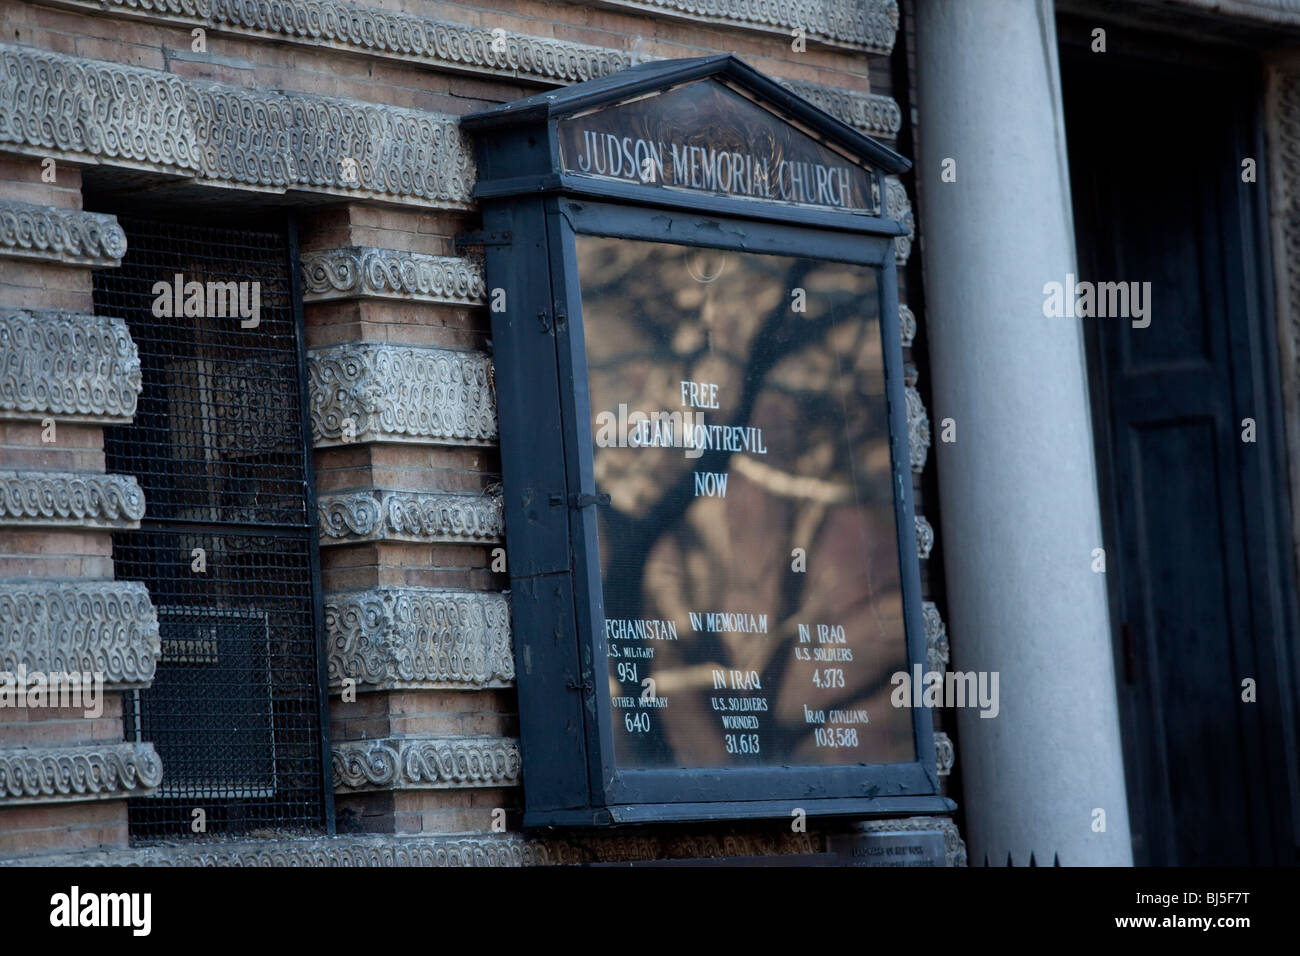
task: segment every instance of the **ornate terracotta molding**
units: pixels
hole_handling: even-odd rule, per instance
[[[912,347],[917,330],[915,314],[907,305],[900,303],[899,307],[901,340],[903,348]]]
[[[153,680],[160,651],[159,622],[144,584],[124,581],[84,582],[57,580],[0,580],[0,670],[15,673],[22,666],[28,673],[101,675],[107,689],[148,686]]]
[[[340,299],[373,298],[401,299],[465,305],[480,304],[486,298],[482,264],[467,258],[437,256],[371,247],[346,247],[306,253],[300,258],[303,283],[303,301],[307,303]]]
[[[129,422],[134,416],[142,387],[141,368],[137,351],[123,319],[68,312],[0,309],[0,419],[41,419],[49,415],[63,421],[113,423]]]
[[[911,469],[915,474],[919,474],[924,470],[931,445],[931,435],[930,420],[919,392],[910,381],[905,387],[905,397],[908,421]]]
[[[935,603],[927,600],[922,602],[924,623],[927,641],[927,670],[942,673],[946,671],[950,658],[950,650],[945,624]]]
[[[517,740],[490,736],[441,736],[437,737],[396,737],[334,743],[332,757],[333,779],[336,793],[376,790],[414,789],[450,789],[516,786],[520,781],[521,759]]]
[[[776,78],[786,87],[847,124],[876,137],[891,139],[896,138],[902,126],[902,115],[900,107],[892,97],[876,94],[844,90],[804,81],[793,81]]]
[[[901,819],[870,820],[854,823],[854,829],[863,832],[923,831],[941,831],[944,837],[946,862],[949,867],[964,867],[968,865],[966,848],[955,823],[950,818],[921,816]]]
[[[137,528],[145,510],[144,495],[134,477],[125,475],[69,472],[0,471],[0,527],[35,527],[68,526],[86,528]]]
[[[46,260],[61,264],[107,267],[117,267],[126,250],[126,237],[114,216],[50,206],[44,206],[8,200],[0,200],[0,257]],[[0,111],[7,106],[0,98]]]
[[[885,176],[886,193],[885,197],[886,217],[902,223],[908,231],[906,236],[895,237],[895,260],[897,265],[902,266],[906,264],[909,258],[915,233],[915,221],[911,202],[904,186],[895,176]]]
[[[475,175],[471,154],[452,116],[351,100],[332,99],[296,93],[266,92],[183,79],[174,74],[78,58],[31,48],[0,44],[0,150],[147,170],[206,183],[280,193],[299,191],[452,208],[467,208]]]
[[[204,28],[208,31],[285,42],[422,65],[436,70],[495,75],[546,85],[564,85],[611,74],[639,62],[632,52],[524,34],[502,28],[467,25],[333,0],[42,0],[44,4]],[[901,110],[891,97],[847,91],[802,81],[784,81],[787,86],[845,122],[877,136],[895,137],[901,125]],[[891,13],[875,9],[885,5],[892,7],[893,25],[898,21],[893,0],[870,0],[869,21],[887,22]],[[814,39],[818,37],[810,22],[821,19],[828,24],[839,17],[811,17],[804,25]],[[789,4],[772,4],[769,10],[782,19]],[[843,6],[852,0],[821,0]],[[742,0],[750,7],[766,0]],[[816,0],[792,0],[805,5]]]
[[[147,743],[118,743],[38,748],[0,748],[0,806],[58,801],[69,802],[148,795],[162,780],[162,765],[152,745]]]
[[[790,39],[795,28],[803,28],[808,38],[826,45],[879,53],[889,53],[892,49],[899,23],[899,12],[896,0],[596,0],[603,6],[636,10],[699,22],[714,23],[749,30],[781,34]]]
[[[454,542],[489,543],[502,540],[505,531],[501,498],[496,495],[472,495],[376,490],[326,495],[317,499],[321,547],[363,541],[390,540],[420,542]]]
[[[919,559],[924,560],[929,559],[934,543],[934,530],[926,518],[922,515],[915,515],[915,521],[918,555]]]
[[[346,680],[354,680],[358,691],[383,690],[401,688],[470,689],[514,686],[515,671],[509,601],[506,594],[448,589],[384,588],[350,592],[333,592],[326,594],[325,617],[328,680],[331,690],[337,692]]]
[[[397,442],[461,445],[491,445],[498,437],[490,358],[482,353],[362,342],[310,350],[308,379],[311,426],[315,448],[329,447],[358,442]]]
[[[632,64],[631,54],[602,47],[483,26],[474,26],[335,0],[43,0],[51,5],[200,26],[211,32],[249,36],[422,63],[440,70],[499,75],[541,82],[568,83],[605,75]]]
[[[934,732],[934,742],[936,758],[936,768],[939,776],[946,776],[950,774],[955,762],[955,751],[952,741],[945,732]]]
[[[135,848],[41,855],[0,860],[0,866],[81,866],[412,867],[481,866],[504,867],[543,866],[601,862],[793,855],[826,852],[827,840],[825,833],[742,832],[718,834],[652,832],[537,838],[527,838],[517,833],[469,835],[365,834],[234,841],[191,841]],[[966,847],[954,822],[945,816],[860,821],[852,825],[855,832],[942,832],[947,866],[967,866]]]

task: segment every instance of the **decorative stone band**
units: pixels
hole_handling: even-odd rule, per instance
[[[608,75],[639,62],[632,52],[519,33],[507,29],[472,26],[336,0],[42,0],[45,4],[200,26],[211,32],[235,34],[400,61],[440,70],[497,75],[545,85],[562,85]],[[895,101],[885,96],[845,91],[815,84],[791,82],[788,86],[845,122],[878,136],[895,137],[901,125],[901,113]],[[172,151],[172,144],[136,144],[138,148]],[[766,0],[743,0],[746,6],[767,5]],[[893,4],[893,0],[870,0],[872,6]],[[772,9],[786,9],[789,5],[770,4]],[[835,0],[846,7],[853,0]],[[814,0],[796,0],[802,6]]]
[[[65,421],[123,423],[133,419],[142,387],[141,367],[137,351],[123,319],[69,312],[20,310],[0,308],[0,419],[41,419],[48,415]]]
[[[0,749],[0,806],[58,801],[68,802],[149,795],[162,780],[162,764],[152,745],[147,743],[117,743],[41,748]]]
[[[917,539],[918,559],[925,560],[929,558],[934,544],[934,531],[927,519],[922,515],[915,515],[915,527]]]
[[[445,257],[370,247],[347,247],[307,253],[302,256],[303,299],[306,303],[342,299],[373,298],[399,299],[467,305],[483,303],[485,296],[485,285],[482,265],[474,260],[456,257]]]
[[[145,512],[144,496],[134,476],[93,473],[19,471],[0,471],[0,527],[34,527],[67,526],[87,528],[137,528]]]
[[[47,260],[60,264],[117,267],[126,250],[125,234],[114,216],[49,206],[44,206],[8,200],[0,200],[0,253],[1,257]],[[8,111],[7,82],[6,88],[0,89],[0,110]],[[0,130],[3,130],[4,118],[0,115]],[[4,141],[4,133],[0,131],[0,142]]]
[[[333,779],[336,793],[373,790],[419,789],[450,789],[515,786],[520,782],[521,759],[517,740],[490,736],[448,736],[444,737],[398,737],[334,743],[332,757]]]
[[[390,540],[418,542],[485,543],[500,541],[505,532],[501,497],[495,495],[469,495],[377,490],[324,496],[317,500],[321,547],[365,541]]]
[[[325,627],[328,650],[327,672],[331,690],[337,692],[346,680],[354,680],[359,691],[405,688],[470,689],[514,686],[515,670],[508,596],[500,593],[437,589],[382,589],[327,593],[325,604]]]
[[[950,658],[950,650],[945,624],[935,603],[927,600],[922,602],[924,623],[927,642],[927,670],[942,673],[946,671]]]
[[[915,233],[915,223],[913,209],[905,188],[895,176],[885,176],[886,195],[885,199],[886,217],[897,221],[905,225],[908,231],[906,236],[895,237],[896,264],[902,266],[906,264],[910,256],[911,248]]]
[[[455,116],[295,93],[263,92],[184,79],[175,74],[85,59],[0,43],[0,146],[9,151],[172,174],[212,184],[281,193],[293,190],[450,208],[467,208],[475,174],[470,151],[460,134]],[[126,245],[119,241],[117,259]]]
[[[934,742],[936,758],[936,768],[939,776],[946,776],[950,774],[955,762],[955,752],[953,743],[947,734],[943,732],[934,732]]]
[[[159,624],[147,590],[142,583],[118,581],[90,582],[31,580],[0,580],[0,671],[16,673],[21,666],[29,673],[102,675],[105,688],[146,687],[152,682],[160,652]]]
[[[305,866],[393,867],[402,866],[476,866],[513,867],[649,860],[790,855],[823,852],[828,848],[823,833],[749,833],[703,834],[696,832],[669,834],[658,831],[652,834],[626,833],[528,839],[516,833],[447,836],[366,834],[216,842],[184,841],[167,845],[23,857],[0,861],[0,866],[126,866],[241,866],[274,867]],[[927,829],[951,828],[956,845],[961,846],[955,825],[945,818],[917,818]],[[920,825],[908,826],[910,820],[872,821],[871,826],[887,829],[922,829]],[[964,846],[958,864],[949,851],[949,865],[965,865]]]
[[[896,138],[902,126],[902,116],[901,109],[893,98],[885,95],[843,90],[803,81],[778,80],[786,87],[847,124],[874,136],[889,139]]]
[[[783,35],[790,39],[796,27],[803,29],[808,37],[827,45],[887,54],[892,50],[899,21],[897,0],[716,0],[596,0],[603,6],[639,10],[701,22],[706,22]]]
[[[498,434],[490,358],[483,353],[363,342],[310,350],[308,382],[311,426],[315,448],[329,447],[359,442],[405,442],[425,444],[482,445],[494,443]]]
[[[863,832],[887,832],[940,830],[944,836],[946,862],[948,867],[964,867],[968,865],[966,848],[956,824],[950,818],[918,816],[903,819],[862,821],[854,823],[854,829]]]

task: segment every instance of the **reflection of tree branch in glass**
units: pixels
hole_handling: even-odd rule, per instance
[[[577,238],[592,418],[620,407],[682,415],[640,432],[656,440],[595,449],[595,483],[612,501],[599,509],[601,559],[617,758],[620,766],[748,766],[905,762],[915,759],[910,713],[889,706],[889,675],[907,669],[876,272],[866,266],[581,235]],[[794,548],[806,549],[807,570],[792,569]],[[701,413],[706,424],[693,426],[687,413]]]

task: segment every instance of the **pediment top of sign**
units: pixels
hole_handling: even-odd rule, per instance
[[[700,80],[717,79],[745,91],[759,103],[805,127],[888,174],[900,174],[911,168],[910,161],[875,139],[866,136],[730,53],[716,56],[648,61],[606,76],[538,94],[461,117],[461,127],[472,133],[550,121],[629,101],[634,98]]]

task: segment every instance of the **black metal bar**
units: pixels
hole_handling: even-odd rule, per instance
[[[326,833],[335,834],[334,799],[332,780],[332,759],[329,733],[328,650],[325,632],[319,544],[319,524],[314,520],[309,520],[309,532],[313,603],[313,627],[316,638],[320,719],[322,805]],[[300,405],[303,424],[304,482],[309,519],[314,519],[316,512],[316,495],[314,469],[314,450],[311,437],[305,327],[302,307],[301,274],[299,267],[299,230],[296,216],[290,215],[287,222],[288,245],[288,264],[291,280],[293,322],[297,340],[300,377]]]

